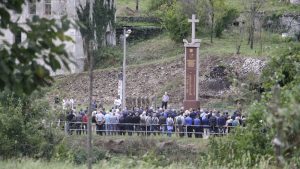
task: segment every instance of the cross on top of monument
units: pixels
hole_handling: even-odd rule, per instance
[[[188,22],[192,23],[192,37],[191,38],[192,44],[195,40],[195,33],[196,25],[195,27],[196,23],[200,22],[198,21],[200,20],[196,19],[196,17],[194,13],[192,16],[192,19],[188,19]]]

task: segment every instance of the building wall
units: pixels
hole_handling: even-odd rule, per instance
[[[70,28],[66,33],[66,35],[71,36],[75,43],[66,42],[66,49],[70,55],[71,60],[76,64],[69,63],[70,71],[68,71],[64,68],[55,72],[51,72],[51,75],[56,75],[78,73],[82,72],[84,69],[84,63],[86,58],[83,47],[83,41],[82,36],[78,28]],[[85,5],[87,0],[51,0],[51,15],[45,15],[45,4],[46,0],[36,0],[36,15],[41,17],[45,17],[50,19],[54,18],[55,19],[59,19],[66,14],[70,20],[74,20],[78,19],[76,8],[80,5]],[[29,12],[29,3],[26,3],[23,7],[23,11],[21,15],[17,15],[11,12],[12,19],[16,21],[18,19],[19,24],[25,23],[26,19],[30,19],[33,15]],[[115,31],[110,25],[108,25],[105,39],[107,40],[105,44],[114,45],[116,44]],[[4,39],[9,42],[13,43],[15,38],[13,34],[8,30],[4,30],[4,37],[0,37],[0,44]],[[25,40],[27,38],[22,34],[22,40]],[[109,0],[112,1],[114,0]]]
[[[293,4],[300,4],[300,0],[290,0],[290,3]]]

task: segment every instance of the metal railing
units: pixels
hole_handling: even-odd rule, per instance
[[[166,124],[152,124],[130,123],[106,123],[101,125],[95,124],[97,123],[92,123],[92,133],[105,136],[112,135],[126,135],[126,134],[130,136],[135,134],[138,135],[144,135],[148,136],[153,135],[163,135],[165,134],[170,136],[174,135],[182,137],[192,137],[193,134],[196,137],[208,137],[211,135],[216,135],[221,136],[226,135],[236,126],[221,126],[215,125],[217,126],[203,125],[181,125],[175,124],[171,126]],[[64,130],[66,134],[76,134],[78,135],[87,133],[87,123],[79,122],[74,122],[61,121],[53,123],[52,122],[52,127],[56,123],[56,127],[59,127]]]

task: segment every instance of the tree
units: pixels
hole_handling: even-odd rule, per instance
[[[215,23],[217,19],[218,21],[221,15],[222,16],[224,15],[225,7],[225,1],[223,0],[207,0],[207,8],[209,12],[208,12],[210,20],[210,39],[211,43],[213,43],[213,39],[215,27]]]
[[[186,38],[186,35],[187,37],[189,31],[188,16],[187,17],[184,13],[183,15],[181,11],[182,4],[181,6],[180,2],[175,2],[174,0],[173,4],[166,9],[163,16],[162,17],[162,23],[163,27],[167,30],[171,39],[177,42],[182,42],[182,39]]]
[[[105,33],[108,25],[114,26],[114,22],[115,12],[114,4],[110,4],[111,0],[104,4],[104,0],[95,0],[97,1],[90,0],[85,7],[81,6],[77,9],[77,13],[79,17],[79,19],[83,25],[81,29],[81,33],[82,33],[85,46],[85,52],[88,53],[89,65],[89,96],[88,119],[89,119],[88,126],[87,148],[88,156],[88,168],[91,169],[92,167],[92,132],[91,128],[92,116],[92,105],[93,83],[93,77],[94,55],[96,48],[99,52],[102,46]],[[85,19],[89,17],[89,20]]]
[[[251,49],[253,49],[254,45],[254,41],[255,25],[255,20],[257,16],[259,13],[259,11],[265,2],[265,0],[246,0],[244,4],[245,4],[245,9],[247,13],[248,11],[248,21],[249,19],[248,28],[248,34],[249,32],[248,40],[248,44],[249,44]]]
[[[140,10],[139,9],[139,0],[136,0],[136,11]]]
[[[88,1],[85,6],[81,5],[79,7],[77,10],[78,17],[80,22],[83,26],[79,29],[83,37],[83,41],[84,45],[85,53],[88,53],[88,45],[91,40],[95,40],[96,46],[97,51],[101,51],[101,47],[102,47],[105,36],[106,30],[109,24],[112,27],[116,26],[115,25],[115,14],[116,10],[113,6],[113,4],[110,4],[110,0],[108,3],[104,3],[105,0],[96,0],[93,5],[93,15],[92,19],[93,25],[89,27],[90,23],[90,21],[85,18],[89,18],[90,3]],[[102,56],[97,56],[100,57]]]
[[[50,109],[48,101],[42,99],[44,96],[44,91],[36,91],[30,94],[31,95],[19,94],[17,95],[10,91],[7,90],[0,92],[0,157],[5,159],[10,158],[24,156],[29,157],[40,158],[44,158],[50,160],[54,152],[54,148],[57,143],[63,138],[59,136],[60,131],[59,129],[54,132],[55,128],[51,128],[49,121],[46,120],[50,118],[52,112],[49,111]]]
[[[11,19],[11,13],[13,12],[17,15],[22,14],[22,5],[25,3],[24,0],[10,0],[8,1],[0,1],[0,29],[0,36],[4,35],[3,30],[8,30],[15,36],[22,34],[26,36],[26,40],[20,43],[16,41],[12,44],[4,40],[1,45],[0,52],[1,59],[0,60],[0,91],[6,89],[20,93],[30,94],[35,90],[41,87],[50,85],[53,79],[50,75],[50,70],[55,71],[64,67],[68,68],[68,62],[70,62],[68,54],[65,50],[65,45],[63,42],[73,40],[64,34],[70,27],[70,21],[67,20],[66,17],[62,18],[60,23],[53,19],[47,20],[49,19],[41,18],[34,16],[32,19],[21,25]]]
[[[300,98],[300,66],[300,49],[299,45],[295,45],[290,44],[288,49],[282,49],[278,56],[273,57],[264,70],[262,78],[263,80],[263,86],[266,91],[263,98],[266,106],[268,108],[268,112],[267,112],[269,116],[268,121],[269,125],[275,129],[276,133],[274,137],[273,142],[275,152],[275,156],[278,164],[281,168],[287,161],[285,160],[294,160],[298,168],[299,166],[299,160],[297,163],[297,159],[291,158],[294,156],[298,156],[300,152],[300,141],[299,143],[300,135],[300,116],[299,112]]]

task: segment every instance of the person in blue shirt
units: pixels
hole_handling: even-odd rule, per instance
[[[202,136],[202,134],[200,130],[201,121],[199,117],[199,115],[197,115],[194,120],[194,126],[195,134],[195,138],[201,138]]]
[[[187,128],[187,133],[188,137],[192,137],[193,128],[192,123],[193,125],[193,120],[190,116],[190,114],[187,114],[187,117],[185,119],[185,124]]]

